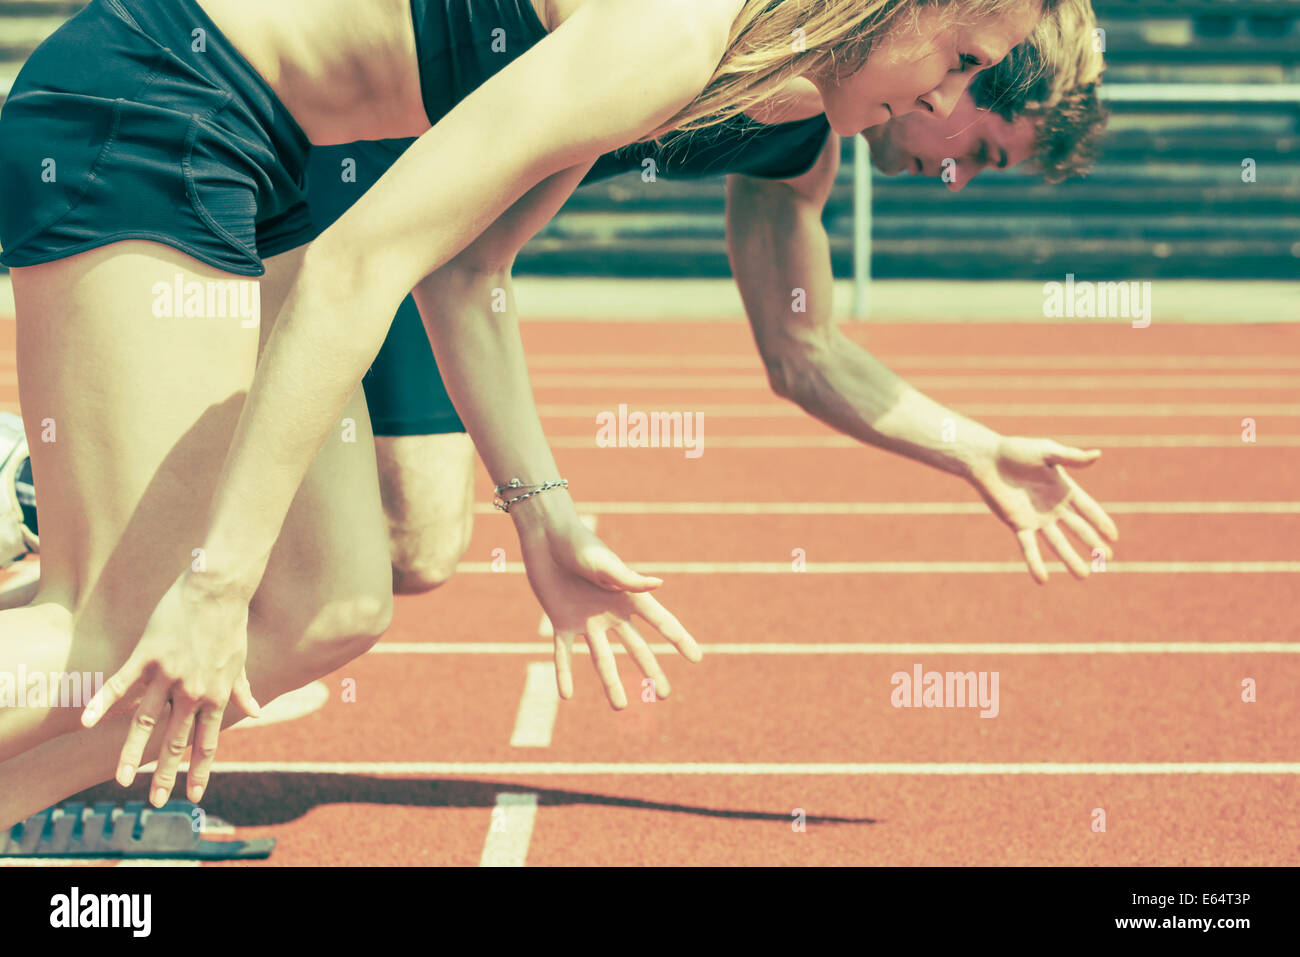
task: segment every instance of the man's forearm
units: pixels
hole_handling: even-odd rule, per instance
[[[948,409],[917,391],[864,349],[851,342],[838,329],[832,317],[833,281],[828,239],[818,206],[776,189],[762,189],[729,202],[729,232],[733,270],[774,390],[833,428],[866,443],[899,453],[954,474],[966,476],[989,460],[998,434]]]
[[[788,354],[783,363],[789,377],[784,394],[815,417],[849,436],[963,477],[971,477],[991,460],[1000,437],[996,432],[945,407],[909,385],[877,359],[834,329],[821,344]]]

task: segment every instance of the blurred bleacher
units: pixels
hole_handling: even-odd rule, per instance
[[[1104,156],[1089,179],[1048,188],[1016,172],[984,174],[956,195],[937,181],[907,176],[874,176],[873,274],[880,278],[1031,279],[1075,273],[1082,277],[1300,279],[1300,101],[1250,102],[1250,93],[1300,89],[1300,0],[1093,0],[1105,33],[1106,89],[1116,91],[1110,137]],[[517,272],[562,275],[717,277],[729,275],[724,240],[721,180],[643,182],[637,173],[581,190],[520,256]],[[31,49],[84,3],[79,0],[0,0],[0,94],[6,91]],[[846,143],[845,164],[826,213],[837,276],[851,276],[853,247],[853,144]],[[1256,160],[1257,182],[1242,183],[1242,161]],[[1246,101],[1207,102],[1207,89],[1218,98],[1239,91]]]

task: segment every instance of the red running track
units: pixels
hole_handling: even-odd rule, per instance
[[[1112,565],[1081,584],[1058,568],[1046,588],[1031,584],[1012,538],[962,482],[882,452],[852,447],[768,393],[746,329],[737,323],[540,323],[523,326],[544,419],[578,503],[596,517],[598,533],[635,568],[671,564],[661,598],[707,647],[699,666],[662,653],[675,693],[646,704],[628,658],[619,659],[633,706],[614,715],[581,659],[576,701],[554,705],[548,653],[508,519],[481,514],[461,574],[437,594],[399,599],[395,624],[375,651],[324,680],[319,709],[294,720],[226,733],[207,808],[249,836],[277,836],[274,864],[803,864],[1044,864],[1247,865],[1300,863],[1300,825],[1293,814],[1300,777],[1300,646],[1295,611],[1300,553],[1300,326],[873,325],[847,331],[939,400],[1004,432],[1062,438],[1107,450],[1102,462],[1077,477],[1118,521],[1123,536]],[[595,414],[623,403],[635,410],[705,413],[705,450],[596,448]],[[894,707],[894,674],[928,670],[998,674],[998,711]],[[0,324],[0,405],[14,402],[11,324]],[[102,786],[87,798],[143,798],[145,790]],[[1245,418],[1254,420],[1257,442],[1241,441]],[[511,743],[523,731],[542,738],[526,748]]]

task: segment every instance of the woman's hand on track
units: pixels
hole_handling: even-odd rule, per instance
[[[610,644],[610,636],[617,637],[644,675],[652,681],[656,697],[668,697],[672,687],[646,641],[632,624],[633,616],[643,619],[692,663],[702,659],[701,649],[689,633],[649,592],[661,585],[662,580],[633,573],[596,535],[578,521],[521,537],[528,580],[554,627],[556,676],[560,696],[567,700],[573,696],[572,658],[574,638],[583,635],[610,706],[619,711],[628,705]]]
[[[1092,556],[1114,557],[1110,544],[1118,541],[1118,528],[1104,510],[1066,473],[1066,467],[1079,468],[1090,466],[1102,456],[1100,450],[1084,451],[1046,439],[1002,437],[988,463],[974,470],[971,480],[992,511],[1015,531],[1031,576],[1042,585],[1049,577],[1038,546],[1039,532],[1076,578],[1089,578],[1090,563],[1081,558],[1065,534],[1062,526],[1074,533]]]
[[[123,786],[129,786],[145,757],[145,750],[153,732],[169,714],[150,791],[150,801],[159,808],[167,801],[176,782],[180,761],[192,740],[193,750],[188,777],[188,798],[197,804],[206,788],[226,707],[232,698],[247,713],[256,717],[261,713],[246,676],[248,601],[217,595],[204,588],[188,570],[169,588],[152,615],[133,654],[88,703],[81,722],[91,728],[118,702],[135,697],[140,698],[121,754],[116,779]]]

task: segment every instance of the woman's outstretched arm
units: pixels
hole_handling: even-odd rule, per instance
[[[203,570],[184,572],[160,602],[130,660],[91,702],[84,720],[93,725],[118,699],[146,684],[136,722],[153,727],[171,705],[166,752],[177,757],[194,735],[193,776],[206,780],[232,688],[246,709],[256,711],[244,672],[248,607],[300,483],[377,353],[401,300],[419,281],[447,262],[539,181],[626,144],[671,118],[702,91],[722,58],[739,0],[660,0],[650,15],[640,0],[600,0],[586,4],[554,32],[479,88],[418,140],[354,207],[312,244],[261,358],[213,499],[203,548]],[[508,429],[490,454],[526,473],[551,468],[528,444],[521,459]],[[575,607],[590,605],[583,588],[546,562],[544,588]]]
[[[530,386],[510,273],[518,250],[558,211],[589,168],[586,163],[549,179],[532,190],[455,259],[425,279],[414,292],[449,395],[493,476],[518,476],[530,484],[560,477],[546,440]],[[628,705],[609,640],[619,640],[660,697],[670,696],[672,687],[649,646],[631,623],[633,615],[642,618],[689,660],[698,662],[702,653],[688,632],[649,593],[662,582],[634,573],[581,522],[568,492],[558,488],[511,508],[530,584],[555,628],[555,661],[558,690],[565,699],[573,694],[572,647],[576,635],[586,636],[593,664],[611,707],[620,709]]]
[[[368,193],[314,243],[262,357],[215,498],[205,547],[209,581],[221,590],[249,594],[256,588],[297,486],[383,342],[400,301],[420,281],[455,256],[536,183],[637,138],[676,113],[702,90],[724,52],[727,25],[716,11],[714,24],[703,18],[706,10],[735,5],[677,0],[656,5],[652,17],[638,0],[604,0],[585,5],[558,29],[478,89],[408,149]],[[544,470],[548,462],[515,461],[518,471]]]

